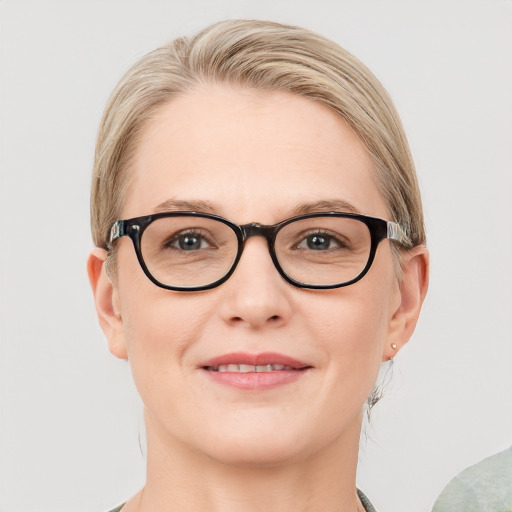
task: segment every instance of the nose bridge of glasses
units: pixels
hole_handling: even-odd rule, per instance
[[[268,225],[264,225],[257,223],[251,223],[249,224],[241,225],[239,226],[242,233],[242,246],[240,249],[239,257],[241,258],[244,251],[245,253],[245,245],[248,239],[252,237],[259,237],[263,238],[262,242],[265,243],[265,239],[270,258],[279,271],[279,268],[274,255],[273,238],[275,236],[276,226]],[[257,258],[261,258],[262,254],[258,253]],[[261,260],[259,260],[260,264]]]
[[[256,236],[260,236],[264,238],[269,242],[274,232],[275,228],[274,226],[263,225],[258,223],[252,223],[240,226],[243,236],[244,243],[248,238]]]

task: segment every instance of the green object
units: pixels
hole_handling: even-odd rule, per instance
[[[506,450],[495,455],[489,457],[463,471],[451,480],[435,502],[432,512],[512,512],[512,446]]]

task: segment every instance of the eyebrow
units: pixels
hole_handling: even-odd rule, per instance
[[[361,213],[355,206],[345,200],[337,199],[325,200],[300,204],[292,210],[293,215],[299,215],[318,212],[323,212],[334,211],[348,213],[353,213],[357,214]]]
[[[155,211],[158,213],[162,212],[177,211],[194,211],[213,214],[217,213],[219,209],[215,207],[214,203],[209,201],[199,200],[186,201],[182,200],[168,199],[156,206]]]
[[[344,200],[336,199],[330,200],[323,200],[312,202],[307,202],[301,203],[292,209],[289,216],[296,216],[310,213],[334,211],[353,213],[362,213],[355,206]],[[164,212],[183,211],[193,211],[218,215],[219,209],[213,202],[202,200],[187,200],[167,199],[155,208],[156,213]]]

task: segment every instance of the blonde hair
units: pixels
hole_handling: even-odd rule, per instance
[[[375,161],[377,183],[388,208],[392,220],[401,224],[409,238],[407,248],[425,243],[425,235],[421,199],[413,161],[399,117],[388,94],[378,80],[359,60],[330,40],[305,29],[266,21],[244,20],[230,20],[211,25],[192,38],[181,37],[143,57],[124,75],[111,96],[101,122],[96,146],[91,197],[91,222],[93,238],[96,246],[106,248],[110,226],[119,218],[129,177],[130,162],[142,132],[154,114],[163,104],[201,84],[224,82],[262,90],[285,90],[324,104],[340,115],[358,135]]]

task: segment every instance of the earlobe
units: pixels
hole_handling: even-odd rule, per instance
[[[392,314],[389,325],[387,344],[384,348],[383,356],[383,360],[388,360],[393,358],[397,353],[408,341],[414,331],[428,287],[429,275],[429,256],[428,249],[424,246],[419,246],[404,254],[402,268],[402,276],[399,286],[399,302],[398,306]]]
[[[98,319],[101,327],[108,341],[109,348],[112,354],[121,359],[127,359],[128,357],[124,336],[122,319],[120,311],[119,298],[117,287],[112,280],[107,274],[105,264],[107,253],[104,249],[96,248],[90,253],[87,264],[87,267],[89,279],[93,293]]]

